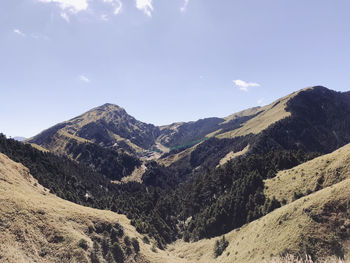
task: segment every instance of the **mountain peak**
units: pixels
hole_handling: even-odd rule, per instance
[[[91,111],[95,110],[112,111],[125,111],[125,109],[115,104],[110,103],[106,103],[93,109]]]

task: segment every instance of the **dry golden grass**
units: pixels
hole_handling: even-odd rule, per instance
[[[247,109],[230,115],[224,118],[225,120],[224,124],[241,117],[250,116],[256,114],[261,111],[262,111],[262,108],[260,107],[253,107],[248,109]]]
[[[88,258],[92,245],[92,241],[87,228],[97,222],[119,222],[124,228],[127,235],[142,240],[142,236],[137,233],[125,216],[106,211],[83,207],[61,199],[49,193],[33,179],[28,170],[20,164],[13,162],[4,155],[0,155],[0,241],[0,262],[89,262]],[[186,243],[180,240],[170,245],[166,250],[152,249],[152,244],[146,244],[140,242],[141,250],[140,255],[134,259],[129,259],[125,262],[175,263],[214,262],[226,263],[237,262],[247,263],[252,262],[262,262],[270,260],[286,248],[291,252],[299,250],[298,245],[303,235],[315,237],[321,240],[326,239],[330,234],[329,222],[325,220],[316,224],[309,215],[321,213],[326,205],[344,204],[350,201],[349,191],[350,187],[350,179],[346,179],[338,183],[286,205],[255,221],[225,235],[230,244],[222,255],[215,259],[213,255],[213,249],[216,241],[219,237],[192,243]],[[350,219],[340,211],[326,216],[330,220],[340,222],[344,225],[350,226]],[[77,246],[78,241],[83,238],[88,241],[88,252]],[[350,246],[348,241],[344,241],[344,247],[349,250]],[[320,251],[320,255],[327,252],[325,247],[325,251]],[[344,258],[349,259],[349,251]]]
[[[18,263],[23,262],[57,262],[61,263],[70,262],[82,263],[89,262],[89,256],[92,249],[92,242],[89,228],[98,222],[113,224],[119,222],[124,228],[125,235],[138,238],[141,249],[140,254],[135,257],[130,257],[124,262],[154,262],[153,257],[158,257],[164,253],[155,253],[151,251],[152,244],[147,245],[142,242],[142,236],[136,232],[135,228],[130,225],[130,221],[124,216],[109,211],[99,210],[81,206],[58,198],[43,187],[29,174],[29,170],[22,165],[14,162],[4,155],[0,154],[0,262]],[[89,247],[87,251],[79,247],[78,241],[85,238]]]
[[[247,111],[254,114],[261,112],[260,114],[244,123],[242,125],[240,128],[217,135],[218,138],[232,138],[246,135],[251,133],[256,134],[260,133],[262,131],[267,128],[271,125],[282,119],[290,116],[290,113],[285,110],[287,102],[294,97],[300,92],[311,88],[308,88],[295,92],[276,101],[268,105],[261,108],[253,108],[253,111]],[[232,115],[227,118],[227,120],[236,115]]]
[[[266,106],[262,107],[257,107],[248,109],[231,115],[225,118],[225,120],[222,124],[226,123],[239,117],[248,116],[256,114],[260,112],[257,116],[253,118],[242,124],[240,128],[223,133],[218,135],[223,129],[219,129],[206,135],[205,137],[210,138],[215,136],[220,139],[227,138],[232,138],[247,135],[252,133],[257,134],[267,128],[271,125],[282,119],[290,116],[290,113],[285,110],[287,102],[294,97],[300,92],[310,88],[305,88],[305,89],[295,92],[276,101]],[[198,144],[182,152],[169,156],[159,162],[169,167],[173,163],[183,158],[184,158],[192,152],[198,145]],[[176,131],[178,126],[182,123],[177,123],[169,126],[163,126],[168,128],[171,127]],[[229,154],[226,159],[230,158]],[[225,161],[225,157],[223,161]]]
[[[310,256],[306,256],[303,258],[299,258],[292,255],[288,255],[284,257],[273,258],[272,260],[268,261],[268,263],[315,263]],[[347,261],[335,258],[328,258],[330,259],[325,259],[320,262],[322,263],[347,263],[350,261]]]
[[[235,158],[236,158],[243,155],[248,152],[250,145],[248,144],[245,148],[240,151],[236,152],[232,152],[234,151],[228,153],[225,157],[220,160],[219,165],[217,165],[217,167],[223,165],[229,161],[234,159]]]
[[[124,177],[121,179],[122,183],[135,182],[142,183],[142,177],[145,172],[146,172],[147,168],[143,163],[140,167],[136,167],[130,176]]]
[[[48,150],[43,147],[33,143],[30,143],[30,145],[34,148],[43,152],[49,152],[49,150]]]
[[[112,122],[116,123],[123,122],[123,113],[121,116],[117,116],[114,112],[121,112],[125,110],[117,105],[110,104],[106,104],[102,110],[98,107],[91,110],[79,116],[67,121],[60,123],[63,128],[59,129],[52,137],[53,137],[50,143],[44,146],[49,150],[56,153],[60,154],[64,154],[66,152],[64,150],[66,145],[70,140],[74,140],[80,143],[93,142],[77,136],[78,131],[79,131],[86,125],[102,120],[107,122]],[[131,141],[121,137],[109,131],[109,135],[116,138],[117,141],[123,141],[126,143],[137,152],[145,150],[135,145]],[[128,128],[136,130],[140,130],[137,126],[130,123]],[[26,140],[31,141],[36,137]]]
[[[190,158],[191,153],[192,153],[199,144],[198,144],[178,153],[167,156],[166,158],[157,160],[157,162],[165,166],[169,166],[174,163],[182,159],[186,158]]]
[[[53,137],[49,144],[46,145],[47,149],[41,146],[31,143],[32,146],[42,151],[49,151],[53,152],[57,154],[65,154],[65,149],[68,143],[72,141],[73,140],[77,142],[78,143],[91,143],[91,141],[85,139],[71,134],[64,130],[58,130],[53,136]]]
[[[227,241],[229,241],[229,245],[222,255],[215,260],[213,256],[213,250],[215,242],[219,237],[188,244],[178,240],[167,249],[173,258],[179,258],[179,262],[216,262],[225,263],[240,262],[244,263],[255,262],[259,263],[278,255],[282,251],[287,248],[291,251],[298,252],[298,244],[303,235],[317,237],[326,239],[330,234],[327,222],[317,224],[304,212],[307,210],[316,213],[330,202],[348,202],[350,199],[348,192],[350,188],[350,178],[331,187],[328,187],[309,196],[298,200],[274,211],[260,219],[252,222],[244,226],[225,235]],[[338,214],[337,217],[340,220],[345,220],[346,224],[350,224],[350,219],[344,218],[344,215]],[[327,251],[320,251],[320,254],[325,253]],[[349,253],[345,256],[349,259]],[[167,262],[165,261],[154,261],[157,262]]]
[[[293,198],[294,192],[300,192],[304,194],[332,185],[350,177],[350,144],[349,144],[329,154],[317,158],[288,170],[281,171],[273,178],[265,181],[265,193],[267,197],[272,198],[274,195],[279,202],[284,199],[288,202],[291,202]]]
[[[112,134],[110,135],[116,139],[118,143],[120,142],[124,142],[137,152],[141,152],[145,150],[143,149],[130,141],[129,139],[122,138],[122,137],[116,134]]]

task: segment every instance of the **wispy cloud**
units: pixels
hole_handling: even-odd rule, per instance
[[[16,28],[16,29],[13,30],[13,33],[21,37],[25,38],[29,38],[39,40],[43,40],[47,41],[51,39],[47,36],[42,34],[32,33],[27,33],[26,31],[26,33]]]
[[[86,76],[82,74],[82,75],[79,76],[79,80],[86,83],[90,83],[90,79]]]
[[[136,5],[137,9],[138,9],[144,12],[147,16],[151,17],[152,15],[152,13],[154,9],[152,4],[152,0],[136,0]]]
[[[253,87],[259,87],[260,85],[260,84],[253,82],[248,82],[241,80],[233,80],[234,84],[241,90],[247,92],[248,90],[248,88]]]
[[[49,3],[56,3],[62,10],[67,11],[71,13],[78,13],[78,12],[87,10],[88,6],[88,4],[87,0],[39,0],[40,2]]]
[[[186,12],[189,2],[189,0],[184,0],[184,4],[183,5],[180,9],[180,10],[182,13]]]
[[[86,11],[88,8],[88,0],[39,0],[39,2],[48,3],[54,3],[58,5],[62,10],[61,15],[60,13],[61,18],[65,20],[68,24],[70,21],[69,14],[76,14],[82,11]]]
[[[16,28],[16,29],[13,30],[14,33],[22,37],[26,37],[26,34],[24,33],[20,30]]]
[[[108,3],[111,4],[114,10],[114,14],[117,15],[122,11],[123,4],[122,3],[120,0],[103,0],[104,3]]]

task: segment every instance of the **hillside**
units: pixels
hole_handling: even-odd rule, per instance
[[[223,254],[215,259],[213,255],[215,243],[220,237],[189,243],[178,241],[171,245],[164,251],[157,249],[151,249],[152,244],[146,244],[141,241],[143,236],[137,233],[126,217],[112,212],[83,207],[61,199],[50,193],[43,187],[29,174],[29,170],[22,165],[14,162],[4,155],[0,153],[0,229],[0,238],[2,242],[0,249],[0,261],[7,262],[33,261],[40,262],[88,262],[96,255],[102,258],[104,237],[112,238],[114,229],[123,229],[123,236],[115,239],[119,243],[124,256],[124,262],[167,262],[171,263],[180,262],[261,262],[279,254],[285,252],[297,254],[307,252],[317,257],[333,255],[349,258],[349,248],[350,224],[349,217],[350,211],[348,190],[350,186],[350,180],[348,179],[293,202],[276,210],[265,216],[225,235],[229,244]],[[134,246],[125,244],[125,236],[138,239],[140,246],[140,252],[136,254]],[[81,240],[86,240],[86,248]],[[330,228],[334,236],[329,235]],[[311,164],[314,160],[304,164]]]
[[[199,139],[206,138],[225,139],[223,144],[229,147],[220,147],[220,160],[215,160],[218,166],[219,162],[224,163],[230,155],[237,155],[236,152],[242,151],[247,145],[247,144],[241,149],[234,149],[233,146],[237,140],[233,143],[228,139],[233,139],[243,137],[254,134],[258,134],[270,126],[287,117],[291,116],[291,113],[286,109],[288,102],[301,92],[313,88],[308,88],[296,92],[277,100],[270,104],[263,107],[255,107],[232,114],[222,119],[218,119],[217,122],[203,133],[200,132]],[[174,151],[173,154],[169,154],[160,162],[168,166],[178,161],[191,158],[190,153],[196,150],[198,143],[193,145],[189,145],[191,150],[183,151]],[[183,126],[188,125],[181,123],[181,124],[170,126],[171,130],[176,131],[173,135],[178,136]],[[190,127],[193,133],[198,132],[194,127]],[[222,144],[217,140],[215,141],[219,144]],[[195,126],[196,122],[191,125]]]
[[[47,149],[57,152],[64,152],[64,145],[61,145],[62,141],[58,140],[58,137],[64,136],[63,142],[66,141],[67,137],[77,141],[89,141],[105,147],[113,147],[120,146],[137,151],[143,149],[147,149],[153,145],[159,133],[158,128],[152,125],[141,122],[131,116],[122,108],[116,105],[110,104],[105,104],[89,111],[68,121],[63,122],[52,127],[44,131],[38,135],[28,140],[31,143],[37,144]]]
[[[177,262],[218,262],[222,263],[236,262],[255,263],[267,261],[273,256],[277,256],[281,253],[290,253],[302,255],[306,253],[319,258],[335,255],[350,260],[350,247],[349,243],[350,233],[350,205],[349,207],[350,198],[348,192],[350,188],[350,179],[344,181],[305,197],[276,210],[265,216],[242,227],[226,234],[225,237],[229,244],[223,254],[216,259],[214,258],[213,253],[216,240],[220,240],[223,237],[218,237],[207,240],[203,240],[192,243],[185,243],[180,241],[170,246],[168,250],[175,256],[183,259]]]
[[[289,203],[294,199],[306,195],[337,183],[343,180],[350,178],[350,144],[349,144],[329,154],[324,155],[302,164],[287,170],[279,171],[275,177],[265,181],[265,195],[271,198],[274,196],[279,201],[284,200]]]
[[[43,147],[42,141],[54,145],[63,145],[48,152],[35,150],[27,145],[0,137],[0,150],[14,160],[22,163],[29,168],[32,175],[43,185],[59,196],[70,201],[100,209],[107,209],[127,215],[138,232],[145,234],[154,239],[159,249],[164,249],[170,244],[180,239],[192,242],[218,237],[270,215],[275,209],[304,195],[315,192],[340,181],[334,177],[322,176],[324,182],[310,178],[311,189],[305,188],[302,193],[295,190],[293,182],[285,181],[287,192],[281,191],[283,185],[271,186],[264,189],[264,183],[275,177],[281,171],[291,169],[324,154],[330,153],[350,142],[350,94],[333,91],[323,87],[314,87],[295,92],[269,105],[246,110],[223,119],[217,118],[210,118],[188,123],[177,123],[167,126],[155,127],[159,132],[152,142],[151,148],[144,148],[138,153],[134,147],[129,152],[119,144],[110,146],[102,143],[104,135],[99,143],[92,137],[83,138],[80,127],[75,133],[66,128],[65,124],[51,135],[49,130],[43,132],[44,136],[38,136],[44,140],[34,142]],[[115,124],[123,121],[114,114],[109,115],[111,108],[113,112],[120,107],[113,105],[105,105],[84,115],[85,122],[91,121],[86,131],[99,133],[109,127],[92,129],[99,121],[96,115]],[[151,156],[157,148],[164,152],[161,158],[154,161]],[[334,166],[338,174],[344,172],[335,161]],[[139,161],[140,153],[148,156]],[[280,193],[289,197],[279,197],[275,191]],[[342,179],[346,178],[346,174],[337,176]],[[52,152],[67,156],[56,156]],[[289,175],[293,179],[296,175]],[[334,159],[341,160],[339,156]]]
[[[136,232],[135,228],[130,225],[130,221],[123,215],[119,215],[111,212],[84,207],[61,199],[52,194],[30,175],[29,170],[22,165],[14,162],[4,155],[0,153],[0,262],[90,262],[95,257],[108,259],[108,253],[103,256],[105,249],[112,252],[113,257],[123,257],[125,262],[152,262],[143,254],[150,254],[150,248],[142,243],[142,236]],[[126,244],[124,240],[126,236],[137,239],[141,246],[140,253],[130,244]],[[113,246],[112,241],[120,245]]]
[[[249,149],[246,154],[258,153],[264,154],[274,150],[299,150],[303,152],[325,154],[333,151],[350,142],[350,100],[348,94],[334,91],[319,86],[301,90],[284,97],[267,106],[247,111],[252,114],[248,120],[236,126],[232,126],[226,131],[222,129],[208,135],[209,139],[203,141],[189,148],[173,151],[163,156],[161,163],[176,169],[182,169],[187,172],[197,170],[199,165],[213,168],[223,162],[227,156],[235,156],[249,145]],[[234,114],[227,120],[233,119]]]
[[[267,262],[271,257],[286,253],[301,255],[307,253],[316,258],[322,258],[332,255],[350,260],[350,197],[349,193],[350,185],[349,175],[350,171],[349,161],[350,155],[350,144],[349,144],[331,153],[324,155],[287,170],[282,170],[274,178],[265,180],[265,191],[266,197],[271,199],[275,196],[280,201],[286,199],[288,203],[263,217],[226,234],[225,237],[229,244],[222,256],[214,260],[213,251],[216,240],[221,240],[221,236],[207,240],[203,240],[189,244],[179,241],[170,246],[169,250],[176,256],[183,258],[185,262]],[[304,196],[299,196],[297,200],[293,200],[294,192],[301,192]],[[305,193],[307,189],[312,189],[312,192]]]

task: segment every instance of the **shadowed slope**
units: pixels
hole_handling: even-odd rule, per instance
[[[334,255],[340,257],[344,256],[349,260],[350,214],[350,198],[348,192],[350,188],[350,179],[324,189],[280,208],[263,217],[225,235],[227,241],[229,241],[229,245],[222,255],[215,259],[213,255],[214,247],[216,240],[222,239],[219,237],[200,241],[193,243],[186,243],[179,241],[169,247],[168,249],[174,257],[179,257],[179,262],[186,262],[190,263],[199,262],[212,262],[229,263],[233,262],[258,263],[285,252],[302,255],[307,253],[319,258]]]

